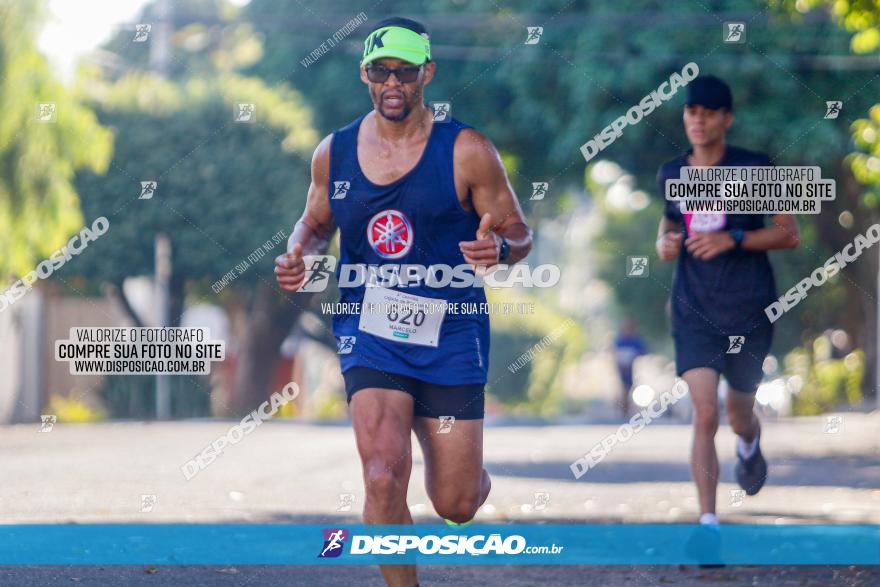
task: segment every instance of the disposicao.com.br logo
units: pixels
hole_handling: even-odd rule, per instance
[[[453,534],[447,535],[427,534],[423,535],[405,534],[371,535],[351,534],[348,555],[404,555],[409,554],[432,555],[467,555],[476,556],[487,555],[560,554],[565,547],[554,544],[542,546],[529,546],[524,536],[515,534],[504,537],[497,533],[464,535]],[[338,557],[343,552],[345,543],[349,536],[346,530],[338,528],[324,530],[323,546],[319,558]]]
[[[348,530],[337,528],[323,530],[324,538],[323,547],[317,558],[337,558],[343,553],[345,541],[348,537]]]

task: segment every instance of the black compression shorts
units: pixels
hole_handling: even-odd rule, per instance
[[[349,404],[355,392],[365,388],[393,389],[405,392],[414,397],[414,415],[421,417],[439,418],[443,416],[450,416],[462,420],[484,419],[484,384],[440,385],[393,373],[358,366],[349,368],[343,374]]]

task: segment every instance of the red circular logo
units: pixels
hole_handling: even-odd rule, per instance
[[[368,223],[367,230],[367,238],[374,251],[381,257],[387,259],[397,259],[402,257],[410,251],[414,238],[411,223],[403,213],[394,209],[388,209],[375,214]]]

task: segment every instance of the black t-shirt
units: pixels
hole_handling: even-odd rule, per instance
[[[746,334],[760,325],[769,323],[763,309],[777,298],[773,274],[766,251],[729,250],[709,260],[700,260],[688,253],[683,241],[676,268],[671,299],[673,333],[683,333],[695,329],[730,335]],[[680,224],[685,238],[697,232],[736,229],[753,230],[764,228],[765,214],[688,213],[687,217],[681,212],[679,202],[665,201],[665,184],[667,179],[680,179],[680,171],[687,163],[689,152],[662,165],[657,174],[658,189],[665,203],[665,217]],[[767,155],[727,145],[723,158],[715,166],[769,166],[773,163]]]

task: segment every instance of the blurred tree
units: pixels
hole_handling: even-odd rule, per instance
[[[733,138],[787,160],[834,163],[849,140],[844,128],[831,122],[819,124],[825,112],[822,94],[858,90],[871,75],[853,75],[853,63],[829,64],[818,53],[846,48],[846,36],[828,19],[795,24],[769,18],[764,4],[755,0],[722,0],[704,6],[697,4],[672,5],[658,0],[626,0],[609,5],[578,0],[512,1],[501,7],[493,0],[420,2],[388,0],[371,12],[372,4],[327,0],[303,13],[281,0],[251,0],[242,13],[264,39],[263,56],[250,70],[271,83],[286,80],[296,85],[315,109],[317,126],[323,134],[341,126],[370,108],[368,94],[356,73],[363,39],[371,24],[394,13],[423,20],[431,31],[437,74],[426,92],[428,100],[451,100],[454,115],[486,132],[504,151],[514,153],[522,163],[512,179],[524,191],[528,180],[543,178],[580,186],[584,162],[579,147],[689,61],[696,60],[701,70],[730,78],[740,109]],[[655,169],[664,161],[686,147],[681,129],[678,96],[636,127],[628,127],[622,137],[603,154],[633,173],[641,187],[653,190]],[[310,66],[300,61],[363,9],[369,20]],[[751,19],[747,44],[723,44],[721,17]],[[525,45],[527,26],[543,25],[543,32],[537,45]],[[792,96],[802,95],[803,105],[792,109]],[[767,77],[768,67],[781,74]]]
[[[148,43],[132,43],[131,33],[122,33],[106,45],[105,51],[119,50],[101,72],[83,69],[81,79],[101,120],[116,131],[116,154],[106,178],[83,172],[76,180],[84,195],[84,210],[109,217],[114,237],[95,244],[96,252],[74,269],[85,277],[110,283],[125,301],[121,283],[126,277],[153,273],[153,238],[160,232],[171,236],[173,252],[172,321],[179,323],[185,299],[223,304],[232,315],[233,332],[239,336],[235,375],[227,404],[230,414],[249,411],[269,396],[280,345],[310,298],[285,294],[275,285],[273,258],[286,249],[286,238],[304,206],[312,150],[319,140],[301,96],[285,84],[270,87],[260,80],[234,74],[238,62],[228,57],[254,51],[252,35],[237,34],[242,25],[229,20],[234,14],[228,3],[196,0],[174,3],[171,15],[171,65],[167,78],[143,71],[147,66]],[[251,122],[236,122],[239,104],[252,104],[255,109]],[[152,199],[139,199],[142,181],[158,182]],[[232,283],[212,293],[210,285],[232,272]],[[151,3],[138,22],[150,22]]]
[[[250,23],[240,20],[240,8],[225,0],[187,0],[168,2],[167,15],[162,12],[158,0],[154,0],[143,7],[137,22],[151,25],[151,29],[145,42],[133,43],[134,28],[123,28],[104,45],[99,59],[106,79],[117,79],[130,73],[149,69],[153,66],[150,61],[153,44],[157,42],[156,31],[161,26],[168,26],[170,33],[167,47],[169,67],[162,73],[173,79],[214,76],[220,73],[232,73],[255,63],[262,55],[260,36],[255,33]]]
[[[839,61],[848,60],[869,70],[857,78],[864,83],[852,93],[841,90],[827,95],[827,99],[843,101],[843,122],[849,122],[855,150],[837,163],[839,171],[838,200],[832,205],[832,214],[823,214],[825,222],[820,224],[823,240],[832,242],[837,250],[852,240],[855,232],[864,233],[868,227],[880,221],[880,104],[875,103],[877,92],[877,73],[864,80],[877,66],[876,56],[880,48],[880,3],[871,0],[769,0],[770,6],[789,16],[796,25],[818,20],[829,21],[828,15],[843,29],[835,34],[853,33],[849,41],[850,50],[858,55],[837,57]],[[861,261],[848,267],[848,295],[842,299],[850,320],[846,327],[855,331],[859,343],[874,360],[867,362],[866,376],[863,380],[865,392],[873,389],[872,382],[876,381],[876,369],[880,368],[880,349],[876,345],[876,329],[880,327],[876,298],[864,293],[873,291],[880,298],[876,285],[880,247],[874,247],[864,253]],[[875,397],[880,391],[872,390]]]
[[[642,334],[652,339],[655,348],[668,340],[667,314],[668,291],[671,287],[672,264],[660,263],[654,251],[653,239],[646,239],[645,234],[656,234],[660,205],[650,205],[653,199],[643,191],[635,189],[635,178],[617,165],[608,161],[602,161],[587,167],[586,180],[587,188],[594,198],[598,213],[603,220],[599,234],[593,241],[594,252],[598,255],[599,277],[611,286],[622,314],[635,320]],[[648,278],[627,278],[627,258],[632,256],[648,257]]]
[[[672,4],[658,0],[623,0],[612,4],[563,0],[495,2],[491,0],[384,1],[381,5],[326,0],[304,13],[280,0],[251,0],[243,13],[265,40],[263,56],[250,70],[272,83],[286,79],[297,86],[315,110],[316,123],[323,134],[341,126],[371,107],[357,70],[363,37],[372,23],[394,14],[420,19],[431,29],[437,74],[426,92],[428,100],[451,100],[453,114],[489,135],[506,157],[520,162],[508,173],[531,220],[565,213],[566,193],[583,194],[584,160],[578,148],[688,62],[730,81],[736,100],[736,121],[729,136],[731,143],[769,153],[781,165],[817,165],[838,181],[838,200],[825,205],[821,216],[799,216],[804,236],[801,249],[772,255],[780,290],[785,290],[873,221],[845,159],[851,146],[847,118],[824,120],[826,99],[846,98],[845,113],[865,112],[875,99],[865,89],[875,75],[871,65],[847,54],[848,36],[831,19],[818,17],[796,22],[777,16],[759,0],[720,0],[704,3]],[[615,296],[625,314],[642,311],[648,298],[657,324],[669,292],[656,280],[619,280],[627,254],[651,254],[660,213],[654,178],[659,165],[688,148],[681,124],[682,92],[641,122],[628,128],[601,156],[619,164],[633,180],[631,190],[649,193],[653,202],[644,208],[613,211],[595,246],[606,251],[603,273],[615,286]],[[864,346],[870,346],[870,310],[864,304],[864,292],[874,287],[867,263],[846,270],[846,277],[825,286],[785,318],[787,325],[777,336],[777,353],[793,347],[831,326],[843,326]],[[370,19],[313,64],[300,61],[361,11]],[[723,43],[723,21],[747,22],[746,43]],[[532,181],[549,181],[551,198],[528,202]],[[526,45],[526,27],[543,26],[539,43]],[[855,218],[854,224],[843,226],[838,218]]]
[[[880,48],[880,5],[874,0],[769,0],[770,6],[787,12],[795,18],[796,22],[803,22],[806,14],[818,8],[826,9],[839,25],[847,31],[853,33],[850,42],[851,49],[854,53],[865,54],[875,52]]]
[[[65,244],[71,236],[95,218],[84,220],[72,180],[75,170],[87,168],[101,174],[106,170],[111,151],[111,133],[99,125],[93,113],[79,103],[75,95],[56,81],[46,60],[37,50],[35,40],[44,17],[44,2],[1,2],[0,7],[0,101],[3,105],[3,115],[0,119],[0,256],[0,284],[13,275],[21,275],[34,269],[37,263]],[[46,104],[43,121],[38,120],[39,104]]]
[[[438,73],[427,92],[427,100],[450,100],[454,116],[474,125],[493,139],[508,161],[517,160],[509,175],[532,221],[564,212],[565,198],[525,201],[533,181],[550,181],[550,194],[583,193],[584,163],[579,147],[689,61],[730,81],[736,98],[736,120],[730,142],[769,153],[778,164],[818,165],[838,182],[838,198],[817,217],[800,217],[804,237],[801,250],[773,255],[780,291],[784,291],[873,221],[848,164],[851,113],[866,112],[875,99],[865,89],[874,77],[873,65],[848,54],[849,37],[833,20],[819,16],[798,22],[779,17],[759,0],[730,0],[674,5],[656,0],[623,0],[610,5],[579,0],[511,1],[502,7],[492,0],[385,1],[380,5],[327,0],[306,10],[279,0],[252,0],[237,17],[224,2],[192,1],[174,5],[171,77],[180,79],[225,67],[242,67],[273,85],[286,82],[296,87],[314,111],[321,135],[341,126],[371,107],[367,94],[356,73],[362,40],[371,23],[394,13],[423,20],[431,30]],[[614,280],[630,250],[651,254],[660,205],[654,182],[657,166],[686,149],[680,115],[681,96],[674,97],[638,125],[630,127],[600,156],[617,162],[633,179],[632,190],[652,194],[653,203],[636,210],[605,210],[610,219],[597,247],[605,251],[604,271],[625,314],[643,308],[645,298],[664,303],[669,292],[661,281]],[[870,347],[872,309],[866,307],[864,293],[874,286],[868,262],[849,267],[839,279],[814,293],[789,316],[777,337],[777,348],[788,349],[832,325],[848,329],[860,346]],[[302,60],[363,10],[369,20],[311,65]],[[723,43],[723,21],[747,22],[746,43]],[[825,100],[845,99],[844,115],[837,120],[824,120]],[[526,45],[526,27],[543,26],[539,42]],[[236,38],[250,41],[250,50],[236,50]],[[120,38],[124,51],[133,51],[129,38]],[[233,33],[251,26],[255,36]],[[252,44],[254,38],[262,42],[262,53]]]

